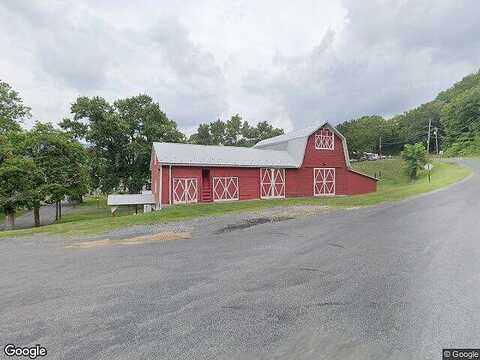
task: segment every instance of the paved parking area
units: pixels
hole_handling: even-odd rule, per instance
[[[287,208],[278,213],[239,215],[145,228],[133,228],[98,237],[68,239],[57,237],[0,240],[0,340],[18,345],[40,344],[48,349],[48,359],[396,359],[439,359],[442,347],[476,347],[480,336],[480,291],[478,284],[480,269],[480,232],[478,227],[480,210],[480,161],[469,161],[476,171],[474,176],[443,191],[398,203],[369,208],[319,212],[307,215]]]

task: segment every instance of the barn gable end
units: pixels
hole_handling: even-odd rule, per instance
[[[347,166],[347,159],[345,155],[345,151],[342,140],[339,135],[328,127],[322,127],[309,136],[306,145],[302,165],[302,167],[318,167],[322,166],[345,167]],[[322,136],[324,130],[329,131],[333,139],[333,149],[325,148],[316,148],[316,139],[318,141],[318,136]]]
[[[349,195],[376,191],[376,179],[357,172],[351,168],[345,138],[333,127],[326,122],[318,126],[304,129],[262,141],[252,148],[164,143],[153,143],[151,164],[152,189],[157,205],[167,204],[243,200],[277,197],[293,197],[339,195]]]

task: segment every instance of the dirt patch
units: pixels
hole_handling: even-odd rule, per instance
[[[147,235],[124,239],[118,240],[107,239],[81,242],[74,244],[66,246],[66,248],[70,248],[85,249],[101,247],[105,246],[122,245],[138,245],[156,241],[165,241],[174,240],[191,239],[192,235],[188,232],[177,232],[167,231],[149,235]]]
[[[227,232],[249,228],[258,225],[268,223],[284,221],[294,219],[294,217],[288,216],[276,216],[272,217],[262,217],[244,220],[240,222],[228,225],[214,232],[217,234],[221,234]]]

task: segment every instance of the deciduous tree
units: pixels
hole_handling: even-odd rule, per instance
[[[416,143],[415,145],[407,144],[402,152],[402,157],[405,161],[407,165],[406,169],[411,180],[417,179],[417,174],[418,170],[422,168],[426,164],[427,160],[427,153],[425,147],[422,143]]]
[[[140,192],[142,188],[150,179],[149,166],[152,143],[156,141],[177,142],[185,141],[184,135],[177,130],[176,123],[168,118],[157,103],[150,97],[146,95],[140,95],[134,97],[118,100],[111,104],[101,97],[81,97],[70,107],[74,119],[66,119],[61,123],[61,127],[68,131],[71,135],[88,143],[91,160],[91,171],[95,182],[103,192],[110,192],[114,189],[134,193]]]
[[[71,199],[79,199],[88,192],[90,181],[88,170],[87,153],[83,145],[71,138],[61,131],[56,129],[50,124],[45,124],[37,123],[35,127],[27,134],[21,149],[22,155],[29,158],[41,172],[42,176],[36,179],[35,189],[33,193],[32,205],[34,209],[34,217],[36,227],[40,225],[39,209],[42,202],[52,203],[56,203],[59,214],[56,215],[61,218],[61,201],[67,196]]]
[[[190,136],[189,143],[208,145],[245,146],[250,147],[262,140],[283,134],[283,129],[274,127],[266,121],[260,122],[255,126],[251,126],[247,121],[242,121],[241,115],[237,114],[231,117],[226,123],[220,120],[210,123],[203,123],[199,125],[196,133]]]
[[[21,131],[20,123],[23,119],[31,116],[30,111],[31,110],[28,106],[24,105],[22,100],[17,92],[11,88],[9,84],[0,80],[0,134],[12,131]]]
[[[15,222],[15,213],[19,207],[31,207],[35,196],[36,185],[41,175],[36,167],[34,162],[25,158],[17,156],[13,156],[2,162],[0,166],[0,206],[3,210],[6,217],[6,228],[10,229],[14,228]]]

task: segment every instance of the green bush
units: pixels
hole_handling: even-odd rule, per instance
[[[425,165],[427,161],[427,152],[423,144],[419,143],[414,144],[416,145],[406,144],[402,153],[402,157],[406,163],[406,170],[408,175],[411,180],[417,179],[417,171]]]

